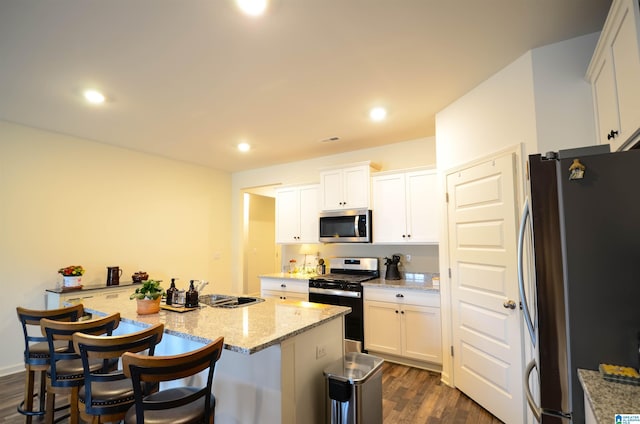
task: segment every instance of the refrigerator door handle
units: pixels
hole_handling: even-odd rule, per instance
[[[536,403],[530,388],[530,376],[533,370],[534,369],[538,369],[534,358],[527,366],[525,370],[524,377],[524,383],[525,393],[528,405],[537,422],[541,422],[542,410]]]
[[[535,348],[536,340],[534,326],[530,311],[528,305],[524,284],[524,273],[523,266],[524,246],[525,232],[528,222],[530,222],[530,216],[529,199],[527,197],[523,206],[523,210],[520,222],[518,241],[517,264],[517,271],[521,305],[524,316],[524,320],[527,326],[530,336],[532,344]]]

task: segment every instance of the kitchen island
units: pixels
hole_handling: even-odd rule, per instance
[[[343,355],[344,315],[350,312],[350,308],[302,302],[266,300],[260,303],[232,309],[204,306],[184,313],[162,310],[157,314],[137,315],[135,301],[112,301],[105,297],[93,297],[83,302],[85,309],[96,316],[118,312],[122,315],[120,333],[129,332],[158,323],[165,324],[165,335],[156,352],[157,355],[175,354],[193,350],[221,336],[225,337],[225,348],[216,368],[214,391],[217,400],[215,419],[216,423],[295,423],[324,422],[325,412],[324,369]]]

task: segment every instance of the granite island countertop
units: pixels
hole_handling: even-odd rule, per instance
[[[599,424],[613,423],[615,414],[640,414],[640,386],[638,386],[606,381],[598,371],[590,370],[578,369],[578,376],[596,419]]]
[[[159,323],[164,323],[166,333],[205,344],[214,340],[219,336],[225,336],[225,349],[249,355],[267,348],[351,312],[351,308],[338,306],[296,301],[284,301],[276,299],[267,299],[263,302],[239,308],[218,308],[202,305],[197,309],[185,312],[177,312],[161,309],[159,313],[148,315],[137,315],[135,301],[115,302],[105,297],[94,297],[83,300],[84,310],[99,316],[120,312],[121,320],[144,328]]]
[[[363,286],[368,287],[395,288],[437,292],[439,293],[440,289],[439,285],[433,285],[432,280],[432,276],[439,274],[421,273],[406,273],[403,279],[399,280],[386,280],[383,278],[376,279],[368,281],[362,283]]]

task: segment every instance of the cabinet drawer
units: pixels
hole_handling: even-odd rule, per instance
[[[371,301],[390,302],[395,303],[417,305],[417,306],[440,307],[440,298],[439,293],[425,291],[405,289],[390,288],[364,287],[364,301]]]
[[[300,280],[278,279],[266,279],[262,278],[261,281],[261,290],[280,291],[286,292],[303,293],[308,293],[308,280]]]

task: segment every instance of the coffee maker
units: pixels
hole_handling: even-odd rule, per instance
[[[392,255],[392,258],[385,257],[385,263],[386,267],[385,280],[400,280],[401,278],[398,266],[400,262],[400,255]]]

